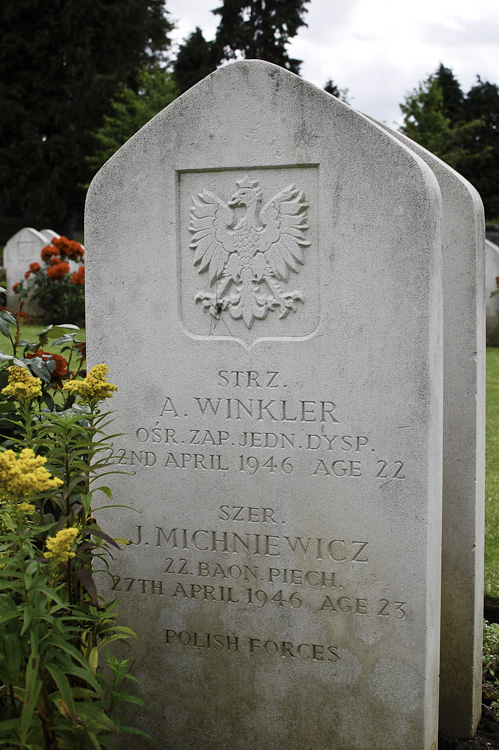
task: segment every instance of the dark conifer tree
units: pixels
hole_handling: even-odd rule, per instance
[[[441,64],[436,72],[435,77],[438,82],[442,93],[443,112],[453,125],[454,124],[464,119],[464,115],[463,107],[464,103],[464,95],[458,80],[455,77],[452,70]]]
[[[176,60],[173,65],[173,75],[175,83],[180,93],[184,92],[215,70],[220,60],[217,55],[214,43],[206,40],[200,28],[196,27],[195,31],[180,45]]]
[[[324,86],[324,90],[328,93],[334,96],[344,102],[348,104],[348,89],[341,89],[334,83],[332,79],[329,79]]]
[[[168,47],[168,34],[172,27],[165,15],[164,0],[24,0],[2,0],[0,7],[1,43],[0,48],[0,203],[2,238],[28,223],[40,228],[44,225],[68,233],[81,219],[84,197],[84,186],[91,176],[86,158],[93,148],[89,132],[99,127],[120,81],[134,87],[136,73],[143,64],[157,60]]]
[[[307,25],[303,19],[309,0],[224,0],[223,4],[213,11],[220,19],[215,41],[220,59],[230,60],[240,57],[251,59],[262,59],[273,63],[299,74],[301,61],[288,56],[287,47],[289,42],[297,33],[300,27]]]
[[[480,123],[469,146],[470,157],[467,170],[462,173],[472,182],[480,193],[485,207],[487,218],[495,221],[499,221],[499,86],[483,80],[477,75],[477,82],[467,94],[464,105],[465,118],[467,122],[474,121]]]

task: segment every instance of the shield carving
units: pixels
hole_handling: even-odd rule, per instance
[[[182,224],[180,253],[182,322],[189,333],[202,337],[233,338],[248,348],[260,340],[309,337],[318,324],[317,236],[315,198],[317,169],[312,167],[262,170],[226,170],[222,172],[187,172],[180,175],[180,213]]]

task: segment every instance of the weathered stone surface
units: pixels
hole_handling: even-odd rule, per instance
[[[32,228],[22,228],[6,244],[4,250],[3,263],[6,275],[7,287],[7,307],[11,310],[17,311],[19,304],[19,299],[12,289],[13,285],[23,280],[31,262],[40,262],[40,252],[47,243],[47,239],[43,234]],[[24,305],[24,312],[36,314],[39,310],[36,304],[27,299]]]
[[[487,345],[492,346],[499,346],[499,295],[491,296],[493,292],[497,290],[496,278],[499,277],[499,247],[491,241],[486,239],[485,242],[485,291],[486,313],[486,337]]]
[[[453,169],[403,134],[390,131],[430,165],[438,180],[443,200],[444,394],[442,581],[441,659],[440,684],[440,729],[449,737],[474,737],[481,712],[484,548],[485,384],[484,256],[484,218],[482,202],[475,188]]]
[[[47,242],[47,243],[51,243],[52,239],[61,237],[60,236],[60,235],[55,232],[54,230],[48,229],[43,229],[39,232],[46,238]]]
[[[140,719],[160,748],[231,750],[259,747],[280,750],[435,750],[437,733],[440,589],[442,420],[440,193],[433,172],[405,146],[347,106],[286,71],[264,62],[244,61],[220,69],[163,111],[137,134],[103,167],[90,188],[86,215],[88,339],[91,362],[107,361],[112,382],[118,383],[116,431],[128,433],[115,444],[120,466],[134,474],[113,478],[114,500],[134,508],[110,517],[113,533],[134,542],[113,561],[114,584],[103,582],[107,595],[119,597],[126,621],[140,633],[133,647],[142,693],[152,710]]]

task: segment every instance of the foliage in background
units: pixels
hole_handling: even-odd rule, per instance
[[[329,79],[324,86],[324,90],[328,93],[336,97],[345,103],[349,103],[348,98],[348,88],[341,89],[334,83],[332,79]]]
[[[489,347],[487,351],[486,373],[487,377],[486,420],[487,429],[486,434],[486,478],[485,501],[485,602],[488,607],[499,608],[499,348]]]
[[[441,64],[437,71],[406,96],[404,103],[400,105],[404,118],[402,132],[438,156],[465,177],[476,187],[484,203],[486,215],[489,220],[499,218],[499,86],[479,80],[465,96],[451,70]]]
[[[0,98],[2,113],[0,120],[0,200],[4,217],[0,222],[0,236],[5,240],[22,226],[49,226],[67,234],[76,223],[80,227],[85,191],[84,186],[91,179],[91,171],[85,157],[93,150],[90,132],[99,127],[120,81],[134,89],[139,66],[161,60],[170,43],[167,35],[172,27],[165,15],[164,0],[77,0],[2,0],[0,7],[0,27],[2,31],[0,50]]]
[[[214,14],[220,16],[215,42],[220,60],[229,60],[240,58],[265,60],[299,74],[301,61],[289,57],[287,47],[290,41],[298,32],[299,28],[307,25],[304,18],[309,0],[224,0],[221,6],[213,10]]]
[[[117,389],[106,380],[107,366],[98,364],[84,379],[68,379],[70,375],[82,373],[84,345],[76,342],[71,326],[48,327],[34,344],[21,339],[19,322],[6,311],[0,311],[0,332],[10,341],[12,354],[0,353],[0,384],[9,383],[0,390],[0,409],[11,426],[10,437],[4,438],[0,459],[0,747],[34,750],[98,750],[113,747],[114,737],[120,733],[146,736],[138,730],[122,725],[114,715],[116,707],[125,701],[145,705],[129,693],[127,683],[131,678],[128,660],[118,660],[105,647],[114,641],[125,641],[134,634],[127,628],[116,624],[114,604],[100,602],[92,572],[100,560],[106,570],[109,547],[120,547],[96,522],[92,501],[97,492],[111,498],[110,489],[101,484],[101,475],[112,470],[108,413],[100,410],[100,403]],[[65,364],[41,351],[51,336],[69,354]]]
[[[138,90],[122,83],[119,87],[116,95],[111,102],[111,112],[105,116],[101,127],[94,132],[94,146],[88,161],[95,173],[122,145],[153,117],[177,97],[178,91],[172,74],[156,65],[149,68],[142,68],[138,76]]]
[[[53,238],[50,245],[45,246],[41,252],[41,264],[33,261],[25,274],[25,279],[13,286],[13,290],[23,300],[29,298],[37,303],[45,320],[52,324],[61,319],[78,324],[84,321],[85,309],[84,287],[85,279],[85,268],[83,264],[84,248],[78,243],[63,236]],[[69,266],[73,263],[73,269]],[[80,266],[75,270],[76,265]]]
[[[490,623],[485,620],[484,625],[483,652],[483,700],[493,713],[496,719],[499,720],[499,624],[495,623]]]
[[[216,44],[205,39],[201,29],[197,26],[195,31],[190,34],[179,48],[176,59],[173,63],[173,76],[179,93],[183,93],[200,81],[215,70],[220,62]]]
[[[260,0],[224,0],[223,5],[212,11],[221,17],[214,41],[206,41],[199,26],[181,44],[171,72],[158,66],[143,69],[137,76],[138,86],[121,85],[111,103],[111,112],[106,115],[101,126],[93,132],[94,143],[88,161],[94,172],[139,129],[178,95],[183,93],[216,69],[222,62],[237,58],[263,59],[299,73],[300,61],[289,58],[286,48],[301,26],[307,25],[303,19],[309,0],[268,0],[264,3]]]

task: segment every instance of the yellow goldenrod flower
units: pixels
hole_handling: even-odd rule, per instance
[[[32,376],[30,372],[25,368],[19,366],[13,365],[8,368],[9,374],[8,385],[2,389],[2,393],[6,396],[11,396],[19,401],[31,401],[34,397],[42,395],[41,380]]]
[[[29,497],[46,490],[53,489],[63,484],[62,480],[53,476],[43,467],[47,460],[44,456],[36,456],[31,448],[25,448],[18,454],[11,450],[0,451],[0,493],[5,497]]]
[[[75,553],[71,551],[71,547],[74,542],[78,532],[76,528],[72,527],[59,530],[54,537],[47,538],[46,544],[47,550],[44,554],[44,558],[51,560],[56,564],[65,562],[71,558],[75,557]]]
[[[23,501],[17,506],[18,510],[23,512],[24,513],[33,513],[35,510],[35,506],[32,504],[25,501]]]
[[[106,375],[108,371],[108,367],[104,364],[100,364],[92,367],[84,380],[69,380],[63,386],[63,390],[68,391],[75,396],[80,396],[82,403],[93,404],[112,396],[114,392],[118,390],[118,387],[106,381]]]

